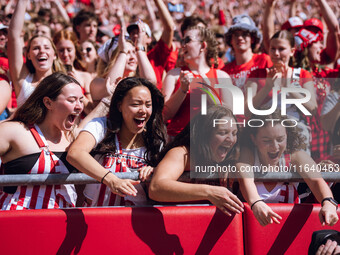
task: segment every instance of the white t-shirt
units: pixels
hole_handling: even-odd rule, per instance
[[[146,187],[144,183],[141,183],[134,186],[137,190],[137,196],[135,197],[127,195],[123,198],[118,195],[113,194],[110,189],[103,184],[87,184],[84,190],[84,195],[92,201],[91,206],[109,206],[132,205],[146,205],[148,201],[146,193]],[[116,134],[115,140],[117,151],[112,153],[112,155],[102,156],[96,155],[95,158],[99,163],[112,172],[135,172],[147,165],[147,164],[144,158],[146,148],[142,147],[134,149],[122,149]],[[107,128],[107,117],[102,117],[100,118],[95,118],[86,125],[82,131],[86,131],[92,134],[96,141],[96,144],[100,143],[104,138]]]

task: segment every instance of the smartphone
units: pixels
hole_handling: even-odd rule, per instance
[[[184,8],[183,4],[173,4],[169,2],[168,5],[168,10],[171,12],[184,12]]]

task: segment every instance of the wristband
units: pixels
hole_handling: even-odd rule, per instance
[[[109,171],[102,177],[101,182],[103,185],[104,178],[110,173],[112,172],[110,171]]]
[[[180,90],[185,94],[189,93],[188,92],[188,89],[187,91],[183,90],[180,86]]]
[[[257,203],[261,201],[265,203],[263,199],[258,199],[260,200],[256,200],[251,206],[251,211],[253,207],[256,203]]]
[[[101,103],[102,102],[108,107],[109,107],[111,102],[110,101],[107,97],[105,97],[101,99]]]
[[[328,201],[336,207],[337,210],[338,208],[338,204],[336,200],[334,198],[330,197],[328,197],[324,198],[321,202],[321,206],[323,206],[323,203],[326,201]]]

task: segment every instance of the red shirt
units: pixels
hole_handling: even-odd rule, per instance
[[[257,83],[257,94],[265,85],[267,75],[266,70],[267,69],[257,69],[250,73],[248,80],[251,81],[253,81]],[[303,84],[309,81],[312,81],[312,77],[311,73],[303,69],[301,69],[299,82],[300,82],[301,87],[303,87]],[[272,99],[272,91],[270,91],[270,92],[267,96],[263,102],[263,104],[264,104]]]
[[[195,89],[193,90],[189,90],[185,98],[180,107],[175,115],[170,121],[167,127],[168,133],[171,136],[175,136],[180,133],[185,126],[189,123],[191,117],[195,116],[199,112],[201,104],[201,97],[202,91],[199,89]],[[211,85],[218,83],[216,69],[213,68],[212,67],[206,75],[211,82]],[[175,85],[174,93],[179,89],[180,85],[180,80],[178,79]],[[182,70],[191,70],[186,67],[182,67]],[[195,78],[201,78],[197,75],[194,75]]]
[[[251,72],[257,69],[272,67],[272,62],[269,56],[268,55],[263,53],[264,54],[253,54],[253,56],[251,60],[245,64],[239,65],[236,64],[236,61],[226,64],[222,70],[228,73],[232,79],[233,84],[238,87],[242,89],[244,89],[243,88],[248,77]]]
[[[157,88],[161,90],[162,84],[162,79],[163,73],[165,69],[166,64],[171,52],[171,48],[170,48],[164,43],[162,39],[160,39],[155,46],[155,47],[150,50],[147,54],[149,60],[155,72],[156,77],[157,81]]]

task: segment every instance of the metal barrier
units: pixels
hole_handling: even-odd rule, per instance
[[[29,174],[7,175],[0,175],[0,186],[12,186],[35,185],[46,185],[69,184],[84,184],[97,183],[97,181],[91,177],[83,173],[73,173],[69,174]],[[303,180],[299,174],[292,172],[277,173],[271,172],[259,175],[258,173],[255,177],[255,181],[268,182],[282,181],[285,182],[303,182]],[[325,180],[331,182],[340,181],[340,173],[336,172],[322,172],[321,175]],[[139,174],[138,172],[130,172],[126,173],[113,173],[118,177],[123,179],[127,179],[138,180]],[[188,172],[181,175],[180,181],[190,181],[190,173]]]

